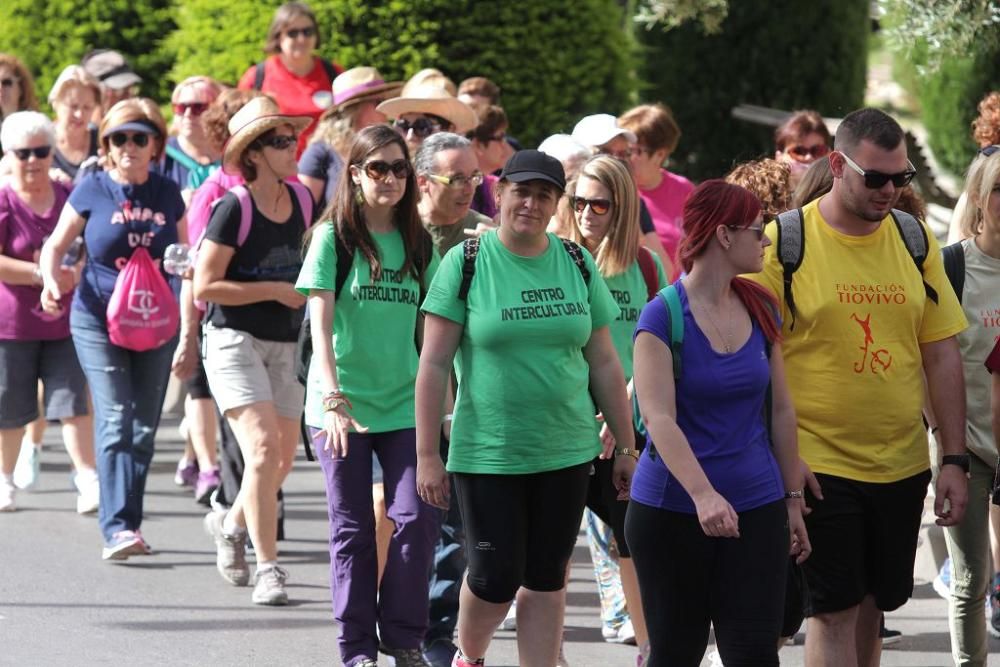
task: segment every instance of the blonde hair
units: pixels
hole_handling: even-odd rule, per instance
[[[48,99],[49,104],[53,106],[62,99],[70,87],[81,87],[92,91],[97,106],[101,106],[102,94],[100,85],[96,78],[87,72],[85,68],[79,65],[70,65],[62,70],[49,92]]]
[[[574,194],[581,178],[590,178],[602,184],[611,194],[612,206],[609,213],[611,217],[607,233],[594,252],[595,259],[602,276],[608,277],[623,273],[635,262],[639,251],[641,233],[639,219],[640,207],[638,189],[629,169],[621,160],[607,155],[598,155],[587,161],[580,171],[576,184],[569,193]],[[584,240],[577,223],[571,227],[571,240],[584,246]]]
[[[110,151],[109,138],[106,134],[108,130],[129,122],[142,122],[151,126],[156,132],[158,136],[153,136],[154,148],[152,162],[158,160],[163,153],[167,133],[165,121],[156,103],[148,98],[129,98],[118,102],[107,111],[100,125],[99,132],[101,145],[108,158],[109,163],[113,164]]]
[[[209,77],[200,75],[186,78],[177,84],[174,88],[171,97],[171,104],[177,104],[181,93],[186,87],[193,87],[204,93],[207,98],[207,103],[210,104],[220,95],[224,88],[219,82]]]
[[[987,203],[994,187],[1000,179],[1000,150],[987,157],[980,152],[971,164],[966,176],[964,193],[967,201],[965,207],[960,211],[958,221],[963,237],[972,237],[981,232],[984,219],[984,212],[987,207]]]
[[[318,141],[326,144],[332,148],[337,154],[343,158],[347,156],[357,132],[355,128],[355,122],[364,104],[353,104],[347,107],[323,116],[309,140],[310,144]]]

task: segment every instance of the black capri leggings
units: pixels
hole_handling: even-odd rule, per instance
[[[780,500],[739,514],[740,538],[714,538],[704,535],[696,515],[667,511],[633,501],[629,503],[625,529],[642,593],[642,604],[650,639],[650,655],[646,667],[697,667],[703,658],[708,642],[710,624],[714,624],[717,647],[726,667],[761,667],[778,665],[777,643],[782,625],[789,543],[787,512],[784,501]]]
[[[470,589],[477,597],[494,604],[511,602],[520,586],[535,591],[552,593],[565,587],[566,570],[579,530],[589,482],[590,461],[570,467],[541,473],[509,475],[454,473],[454,485],[465,530],[468,565],[467,581]]]

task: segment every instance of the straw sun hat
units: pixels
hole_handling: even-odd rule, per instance
[[[387,100],[376,108],[390,118],[397,118],[407,113],[431,114],[445,119],[455,126],[455,133],[463,134],[475,128],[478,123],[477,115],[473,109],[449,93],[445,88],[419,80],[415,81],[415,76],[403,88],[399,97]]]
[[[375,67],[355,67],[344,72],[335,78],[332,85],[333,103],[323,116],[327,116],[370,99],[384,99],[398,96],[403,86],[403,81],[386,82]]]
[[[225,171],[234,174],[239,173],[239,160],[244,151],[254,140],[271,129],[285,125],[291,125],[298,134],[312,122],[312,117],[281,115],[277,103],[267,96],[260,96],[252,99],[234,114],[228,124],[230,136],[225,145],[222,164]]]

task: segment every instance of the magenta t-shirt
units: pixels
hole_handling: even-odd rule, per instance
[[[0,188],[0,245],[3,255],[15,259],[37,263],[42,245],[54,229],[69,194],[69,186],[53,181],[55,198],[52,207],[42,215],[37,214],[21,200],[9,183]],[[0,340],[58,340],[69,336],[69,308],[64,308],[61,315],[51,315],[44,312],[40,305],[41,288],[33,285],[11,285],[0,281]]]
[[[681,227],[683,207],[694,186],[690,181],[683,177],[661,169],[662,181],[657,187],[647,190],[640,189],[640,195],[649,210],[656,231],[675,267],[677,266],[676,258],[677,250],[682,233]]]

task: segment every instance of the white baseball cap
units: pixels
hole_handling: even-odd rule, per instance
[[[571,137],[577,142],[585,146],[592,147],[603,146],[618,136],[623,136],[631,143],[636,143],[637,137],[632,131],[619,127],[615,116],[608,114],[594,114],[583,118],[575,125]]]

